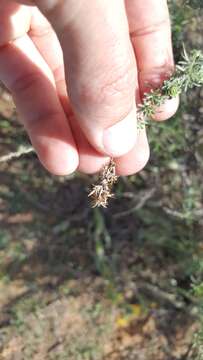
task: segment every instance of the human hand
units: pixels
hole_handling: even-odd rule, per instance
[[[136,107],[145,91],[149,91],[149,87],[158,87],[173,69],[173,59],[171,43],[170,24],[166,0],[56,0],[37,0],[32,2],[33,6],[25,6],[12,1],[0,0],[0,79],[12,93],[21,120],[42,163],[50,172],[62,175],[69,174],[77,169],[86,173],[95,173],[107,162],[109,156],[114,157],[118,174],[127,175],[135,173],[142,169],[148,160],[149,148],[145,129],[137,131],[136,116]],[[167,102],[156,114],[155,118],[161,121],[175,114],[178,104],[178,99]],[[19,1],[19,3],[30,3],[30,1]]]

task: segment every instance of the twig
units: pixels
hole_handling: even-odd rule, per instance
[[[175,294],[166,292],[166,290],[163,290],[161,289],[157,286],[156,285],[145,282],[141,282],[143,283],[138,284],[138,289],[148,293],[149,295],[154,297],[155,298],[159,301],[170,304],[171,305],[177,309],[185,308],[184,307],[184,302],[180,300],[178,300],[176,295]]]
[[[2,163],[10,161],[10,160],[18,158],[22,156],[36,151],[34,149],[33,147],[29,147],[21,146],[18,148],[20,149],[15,152],[11,152],[6,155],[0,157],[0,163]]]
[[[153,188],[147,191],[143,194],[142,195],[141,193],[142,197],[138,203],[133,207],[125,211],[121,212],[118,213],[114,215],[114,218],[118,218],[130,215],[131,214],[144,207],[144,206],[149,199],[152,198],[156,190],[157,189]]]
[[[184,220],[188,219],[189,216],[186,212],[185,214],[179,211],[168,208],[164,206],[163,209],[166,213],[167,214],[179,219]],[[197,209],[193,211],[193,216],[198,217],[196,218],[201,218],[203,215],[203,209]]]

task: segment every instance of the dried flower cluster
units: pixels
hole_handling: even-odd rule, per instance
[[[142,103],[138,108],[138,127],[142,129],[155,114],[157,107],[161,106],[167,100],[177,96],[191,88],[203,86],[203,52],[196,50],[192,50],[188,55],[184,48],[182,60],[177,64],[174,72],[169,79],[165,80],[161,88],[151,90],[150,92],[145,94]],[[113,185],[117,180],[114,162],[112,158],[108,165],[105,166],[100,177],[100,181],[97,185],[93,185],[93,188],[89,195],[92,199],[93,207],[101,206],[103,207],[107,207],[109,198],[113,198],[112,189]]]
[[[107,207],[109,198],[111,198],[115,195],[112,194],[112,189],[113,185],[117,182],[118,177],[116,175],[116,170],[115,163],[112,158],[109,163],[106,165],[104,167],[101,174],[99,184],[97,184],[93,185],[91,192],[89,193],[89,197],[91,197],[92,203],[92,207]]]

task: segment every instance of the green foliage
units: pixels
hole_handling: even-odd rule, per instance
[[[199,87],[203,85],[203,52],[196,50],[192,50],[189,55],[184,48],[183,58],[176,66],[176,70],[173,75],[170,79],[164,82],[162,90],[164,95],[166,94],[169,98],[178,96],[182,92],[186,92],[190,89],[194,87]]]
[[[194,334],[193,344],[194,354],[193,359],[196,360],[203,360],[203,284],[202,279],[193,279],[192,289],[192,293],[195,297],[197,301],[197,309],[199,320],[199,330],[198,332]],[[202,276],[202,266],[199,266],[200,273],[199,274],[201,278]],[[202,262],[201,265],[203,265]]]
[[[10,237],[8,233],[6,231],[2,230],[0,232],[0,251],[6,248],[8,245],[10,241]]]
[[[199,87],[203,85],[203,52],[196,50],[191,51],[188,55],[185,49],[184,49],[182,57],[182,61],[181,59],[176,66],[175,71],[170,78],[164,81],[162,87],[157,89],[153,89],[148,93],[144,94],[143,103],[139,106],[139,111],[144,118],[152,118],[155,114],[157,108],[164,104],[166,101],[179,95],[183,92],[186,92],[194,87]],[[142,116],[140,117],[141,121],[142,121]]]
[[[179,59],[180,48],[181,48],[184,38],[184,29],[187,24],[193,15],[191,9],[187,7],[183,4],[179,5],[176,0],[173,0],[169,1],[169,7],[172,26],[172,31],[173,45],[175,52],[175,60]]]
[[[203,5],[202,0],[186,0],[185,3],[195,9],[198,9],[203,8]]]

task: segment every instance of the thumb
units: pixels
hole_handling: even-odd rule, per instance
[[[36,0],[35,3],[50,22],[57,33],[63,51],[67,88],[72,107],[80,126],[90,143],[98,150],[111,156],[120,156],[132,149],[136,141],[136,116],[135,91],[137,84],[136,63],[129,35],[128,23],[123,0],[68,0],[64,1],[56,0]]]

